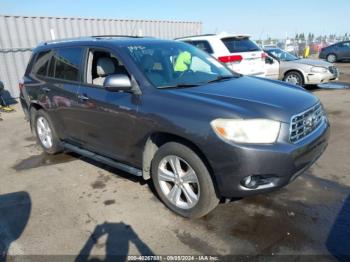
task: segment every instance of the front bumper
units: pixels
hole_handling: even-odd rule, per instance
[[[326,83],[333,80],[337,80],[339,76],[339,72],[332,73],[328,71],[324,73],[308,73],[306,76],[305,80],[305,84],[315,84]]]
[[[243,197],[260,193],[268,192],[286,185],[304,172],[321,156],[328,144],[329,132],[329,124],[326,120],[322,125],[307,137],[295,144],[280,141],[273,145],[257,145],[241,146],[233,145],[223,142],[219,149],[208,156],[214,175],[219,195],[228,198]],[[271,177],[271,183],[267,186],[262,186],[255,189],[250,189],[242,185],[243,179],[249,176],[254,176]]]

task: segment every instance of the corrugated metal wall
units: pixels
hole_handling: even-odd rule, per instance
[[[31,49],[41,42],[51,40],[52,30],[56,39],[82,36],[101,35],[136,35],[151,36],[170,39],[190,35],[200,34],[202,31],[202,22],[163,21],[131,20],[101,19],[75,18],[44,17],[11,16],[0,15],[0,80],[4,82],[6,91],[7,89],[13,97],[18,97],[18,83],[24,73],[26,66],[31,54]]]

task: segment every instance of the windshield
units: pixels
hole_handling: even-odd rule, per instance
[[[155,87],[160,88],[182,87],[198,85],[232,77],[238,77],[239,75],[234,73],[227,68],[211,56],[191,45],[186,43],[173,41],[175,42],[156,42],[126,46],[126,51],[148,79]]]
[[[275,49],[268,49],[266,52],[275,58],[281,61],[291,61],[298,60],[299,58],[293,55],[278,48],[273,48]]]

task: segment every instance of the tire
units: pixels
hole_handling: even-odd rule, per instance
[[[283,81],[293,84],[301,86],[305,85],[304,84],[304,79],[301,73],[297,71],[290,71],[284,76]]]
[[[337,60],[337,56],[335,54],[331,53],[332,54],[328,54],[326,58],[326,60],[330,63],[335,63]]]
[[[60,140],[59,140],[53,124],[49,116],[45,111],[41,110],[35,110],[33,113],[33,118],[32,116],[33,121],[32,125],[36,135],[38,143],[39,143],[44,151],[48,154],[56,154],[62,151],[62,148]],[[50,142],[49,141],[48,137],[51,137]],[[46,139],[45,141],[45,137],[46,135]]]
[[[160,147],[157,151],[152,161],[152,178],[154,186],[160,198],[165,205],[174,212],[184,217],[191,218],[198,218],[204,216],[216,207],[219,203],[219,199],[216,194],[212,179],[206,166],[198,155],[190,148],[182,144],[174,142],[169,142]],[[171,162],[178,163],[177,170],[182,170],[179,172],[174,171],[170,164]],[[174,196],[172,202],[170,195]],[[164,181],[164,173],[167,178]],[[179,177],[175,173],[180,173]],[[165,181],[170,177],[169,181]],[[192,182],[185,182],[187,180]],[[180,189],[181,193],[178,193]]]

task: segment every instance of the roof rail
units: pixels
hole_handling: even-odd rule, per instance
[[[182,37],[174,38],[174,40],[181,39],[190,38],[195,37],[208,36],[212,36],[217,35],[212,33],[210,34],[206,34],[194,35]]]
[[[90,39],[90,41],[92,37],[92,39],[107,38],[119,37],[132,38],[143,38],[143,36],[139,36],[123,35],[95,35],[93,36],[84,36],[68,38],[64,38],[60,39],[50,40],[40,43],[40,44],[45,45],[50,44],[67,42],[74,41],[78,41],[86,39]]]
[[[60,39],[50,40],[43,42],[39,43],[43,45],[58,43],[74,41],[79,41],[83,39],[87,39],[90,37],[88,36],[82,36],[80,37],[64,38]]]
[[[97,38],[107,38],[118,37],[133,38],[143,38],[143,36],[127,35],[95,35],[90,37]]]

